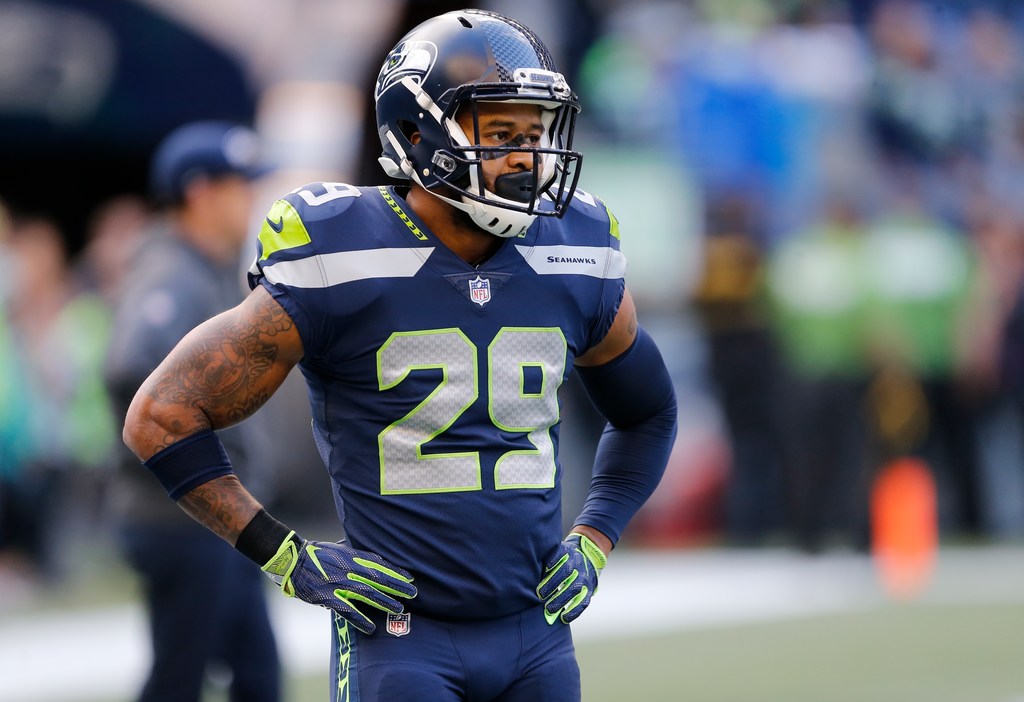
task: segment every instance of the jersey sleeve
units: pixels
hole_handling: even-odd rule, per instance
[[[626,281],[627,260],[621,249],[621,240],[618,221],[607,205],[599,198],[586,192],[577,190],[571,212],[579,221],[578,227],[573,227],[574,237],[578,236],[581,243],[588,243],[596,253],[595,257],[600,269],[597,276],[601,282],[600,292],[592,312],[588,336],[588,349],[600,343],[609,331],[624,297]]]
[[[265,216],[258,234],[255,258],[247,273],[250,290],[262,285],[291,317],[300,335],[307,358],[319,358],[329,342],[329,320],[319,292],[329,285],[322,263],[324,256],[329,254],[348,226],[350,205],[362,194],[359,189],[340,183],[312,183],[299,188],[274,202]]]

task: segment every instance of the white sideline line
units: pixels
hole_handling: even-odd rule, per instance
[[[746,622],[865,610],[885,604],[886,597],[879,587],[869,559],[854,555],[801,556],[788,551],[744,551],[626,552],[615,555],[602,577],[599,593],[584,616],[573,626],[576,642],[672,630],[708,628]],[[128,604],[92,610],[7,617],[0,623],[0,673],[4,698],[21,702],[79,702],[101,697],[131,699],[143,677],[149,655],[144,613],[138,605]],[[923,599],[939,602],[1024,601],[1024,548],[997,547],[981,549],[942,551],[933,582]],[[286,669],[297,675],[327,670],[329,651],[329,620],[327,611],[298,601],[271,597],[271,611]]]

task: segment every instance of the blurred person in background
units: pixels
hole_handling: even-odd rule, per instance
[[[617,221],[601,200],[576,188],[580,155],[571,148],[578,102],[537,35],[518,21],[486,11],[464,9],[426,20],[396,45],[382,64],[375,90],[384,172],[409,184],[373,187],[311,182],[274,203],[262,227],[247,300],[191,332],[147,379],[130,407],[123,437],[179,506],[261,567],[289,595],[333,610],[331,699],[579,701],[582,687],[570,625],[589,605],[609,553],[632,517],[657,486],[675,439],[677,415],[674,387],[656,344],[640,326],[626,282]],[[297,364],[308,382],[314,435],[329,473],[344,541],[307,541],[275,519],[241,483],[215,430],[243,420],[266,402]],[[568,535],[562,530],[558,388],[575,371],[608,422],[597,449],[590,492]]]
[[[104,377],[122,425],[132,398],[151,371],[186,334],[198,324],[237,304],[243,297],[241,251],[247,237],[254,200],[253,181],[264,173],[256,132],[242,125],[218,121],[200,121],[179,126],[160,143],[151,160],[149,192],[161,212],[133,258],[121,287]],[[152,648],[152,666],[138,699],[142,702],[197,702],[211,673],[226,669],[230,675],[230,699],[239,702],[275,702],[280,699],[280,660],[265,598],[265,581],[245,558],[179,510],[139,464],[138,459],[122,446],[118,475],[110,500],[124,556],[140,577],[148,611]],[[220,433],[252,491],[269,500],[270,486],[258,475],[258,417]]]
[[[0,531],[0,546],[19,563],[24,576],[31,580],[42,578],[56,580],[56,557],[47,527],[52,518],[61,476],[68,470],[63,415],[72,379],[70,367],[66,372],[52,362],[58,359],[55,332],[62,311],[69,298],[65,245],[61,233],[53,221],[42,216],[14,213],[7,245],[14,276],[7,307],[11,338],[16,359],[20,359],[19,379],[21,386],[18,411],[24,419],[23,434],[14,446],[22,445],[21,460],[4,492],[6,502],[3,527]]]
[[[969,220],[971,239],[978,261],[978,274],[971,294],[973,310],[958,343],[964,360],[963,384],[969,400],[978,407],[978,455],[984,510],[982,515],[985,531],[996,537],[1009,537],[1024,531],[1024,399],[1024,309],[1020,294],[1024,287],[1024,214],[1015,198],[1006,202],[994,197],[982,197],[972,204]]]
[[[114,196],[102,202],[93,209],[87,223],[85,237],[85,245],[74,263],[73,272],[77,288],[95,293],[109,305],[116,305],[124,277],[130,269],[130,264],[141,242],[143,232],[150,224],[150,212],[144,197],[128,194]]]
[[[730,449],[728,475],[721,507],[724,535],[729,542],[743,546],[764,543],[795,528],[806,546],[817,538],[820,507],[815,502],[821,480],[829,481],[835,472],[820,465],[822,476],[813,478],[810,467],[795,469],[797,452],[815,453],[804,441],[792,442],[782,407],[797,397],[789,376],[791,340],[782,329],[786,348],[779,349],[780,317],[771,314],[771,291],[766,284],[769,262],[791,237],[800,237],[818,224],[828,182],[857,181],[866,164],[861,106],[870,63],[862,41],[849,25],[842,2],[692,2],[690,15],[672,23],[684,28],[678,41],[654,46],[665,54],[655,66],[660,99],[647,114],[663,124],[651,132],[676,134],[669,148],[692,172],[701,193],[705,221],[701,286],[688,302],[698,312],[708,344],[709,378],[724,419],[723,428]],[[788,287],[821,285],[819,278],[787,282]],[[821,464],[833,464],[832,455],[819,457]]]
[[[835,189],[829,193],[821,218],[786,236],[770,253],[766,265],[765,287],[772,326],[780,348],[784,391],[779,394],[780,417],[786,441],[786,499],[788,522],[799,548],[814,553],[835,545],[867,547],[867,433],[864,410],[865,392],[871,374],[866,346],[866,314],[869,298],[864,267],[864,240],[867,229],[863,207],[853,192]]]
[[[69,525],[84,515],[83,490],[98,487],[102,480],[99,471],[107,469],[117,436],[102,380],[102,366],[110,314],[102,299],[76,286],[63,232],[46,216],[20,213],[14,217],[8,249],[16,263],[8,308],[12,338],[22,360],[23,376],[14,382],[23,383],[19,404],[26,421],[25,434],[17,443],[27,444],[21,467],[9,485],[3,542],[24,556],[34,575],[53,584],[70,573],[72,550],[68,534],[81,535]]]
[[[998,533],[1004,534],[1024,531],[1024,517],[1021,508],[1024,503],[1024,473],[1021,469],[1024,460],[1024,217],[1018,217],[1009,237],[1003,239],[998,251],[999,263],[1004,269],[1000,280],[1004,285],[1001,308],[1003,312],[996,337],[996,376],[1002,412],[1008,423],[1004,433],[1012,433],[1013,441],[1007,441],[998,435],[985,442],[986,448],[994,446],[1002,451],[997,452],[995,465],[1002,476],[993,495],[994,501],[1009,505],[1010,510],[1003,510],[994,516],[1001,517],[995,524]],[[1016,495],[1008,495],[1003,486],[1013,481],[1016,477]],[[1005,459],[1008,453],[1018,461],[1008,463]]]
[[[18,501],[23,488],[19,483],[25,465],[31,452],[33,435],[30,429],[29,395],[26,380],[26,371],[22,351],[16,341],[11,309],[17,285],[16,274],[20,267],[15,255],[0,256],[0,577],[6,597],[26,590],[31,576],[26,571],[26,556],[18,543],[22,535],[15,533],[20,518]],[[7,251],[12,253],[12,224],[9,209],[0,201],[0,244]]]
[[[101,543],[95,536],[109,537],[109,511],[106,506],[110,487],[117,477],[116,454],[123,449],[105,381],[104,372],[118,291],[148,220],[149,212],[143,197],[125,194],[111,197],[95,206],[85,221],[85,243],[71,261],[72,298],[68,305],[70,311],[90,332],[79,336],[69,354],[83,369],[75,402],[69,411],[74,423],[81,459],[93,470],[81,471],[69,517],[82,525],[77,538],[95,544]]]
[[[981,123],[976,104],[959,91],[951,65],[945,59],[940,32],[929,4],[915,0],[882,0],[872,12],[867,36],[873,49],[872,76],[867,101],[870,123],[887,166],[939,166],[961,150],[976,147]]]
[[[765,294],[765,251],[760,244],[755,203],[739,194],[732,197],[722,196],[707,204],[708,214],[702,278],[692,298],[709,345],[709,374],[724,416],[731,456],[728,478],[723,499],[723,526],[725,538],[734,545],[755,546],[780,535],[785,525],[785,450],[782,417],[777,408],[785,395],[779,349]]]
[[[919,441],[907,444],[910,452],[926,461],[936,475],[942,524],[948,535],[980,536],[984,510],[979,475],[976,408],[963,387],[967,348],[963,341],[965,332],[973,328],[973,317],[984,312],[977,307],[974,293],[978,271],[977,254],[968,235],[928,209],[915,179],[910,179],[892,193],[889,203],[871,222],[864,240],[865,270],[869,304],[866,342],[874,371],[883,378],[901,378],[902,397],[920,396],[920,417],[915,420],[924,426]],[[970,344],[984,344],[983,338],[974,338]]]

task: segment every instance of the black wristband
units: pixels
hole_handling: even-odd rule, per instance
[[[231,463],[220,440],[214,431],[207,429],[182,439],[158,452],[143,463],[156,477],[172,499],[176,501],[192,489],[215,478],[233,473]]]
[[[274,557],[284,541],[293,531],[270,515],[266,510],[261,508],[241,532],[237,538],[235,549],[262,567]],[[296,534],[293,539],[301,540]]]

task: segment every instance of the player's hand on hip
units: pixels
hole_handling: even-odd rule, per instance
[[[397,598],[411,599],[418,594],[411,573],[390,564],[377,554],[353,549],[343,541],[335,543],[299,540],[292,532],[282,543],[276,554],[262,569],[279,584],[285,595],[333,610],[362,633],[373,634],[376,625],[355,605],[361,603],[386,612],[401,613],[405,606]]]
[[[589,537],[573,532],[562,541],[554,555],[545,566],[544,576],[536,590],[538,596],[544,603],[544,613],[549,625],[559,620],[566,624],[574,620],[586,609],[597,590],[599,574],[607,562],[605,554]]]

